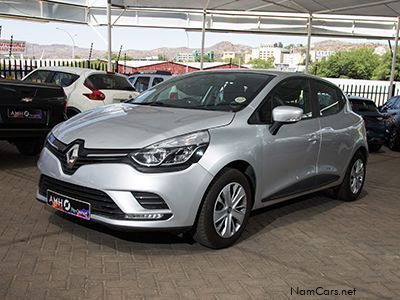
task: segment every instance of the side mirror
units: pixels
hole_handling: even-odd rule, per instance
[[[304,114],[304,113],[303,109],[297,107],[291,106],[279,106],[275,108],[274,108],[272,112],[273,123],[269,128],[270,131],[272,135],[276,135],[276,134],[282,125],[286,124],[295,123],[301,120]]]

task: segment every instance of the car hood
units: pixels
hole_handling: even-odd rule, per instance
[[[65,122],[58,125],[53,131],[53,135],[63,143],[68,144],[78,139],[84,139],[86,148],[104,149],[134,149],[141,148],[165,139],[188,133],[206,129],[228,125],[232,121],[235,114],[231,112],[225,112],[187,109],[137,105],[123,103],[119,104],[109,105],[79,114]]]

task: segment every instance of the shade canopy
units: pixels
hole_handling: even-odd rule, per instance
[[[164,28],[177,28],[195,31],[203,28],[203,13],[206,12],[205,30],[212,32],[226,32],[298,35],[306,35],[308,31],[309,16],[312,16],[312,36],[386,39],[394,37],[397,18],[400,14],[400,1],[380,0],[337,0],[331,1],[315,0],[169,0],[111,0],[111,19],[114,26],[126,26]],[[107,26],[107,0],[5,0],[0,2],[0,16],[13,17],[43,21],[60,21],[103,26]]]

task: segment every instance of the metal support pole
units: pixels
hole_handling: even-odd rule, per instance
[[[108,0],[107,3],[107,71],[112,72],[112,32],[111,13],[111,0]]]
[[[205,39],[205,35],[206,17],[206,10],[204,10],[203,15],[202,35],[201,44],[201,49],[200,66],[200,70],[203,70],[204,61],[204,57]]]
[[[400,26],[400,17],[397,18],[396,30],[395,41],[394,50],[392,56],[392,60],[390,77],[389,94],[388,96],[389,98],[393,96],[394,91],[393,86],[395,74],[396,60],[397,59],[398,45],[399,34]]]
[[[312,29],[312,16],[310,15],[308,19],[307,36],[307,47],[305,65],[305,73],[308,73],[308,70],[310,62],[311,41]]]

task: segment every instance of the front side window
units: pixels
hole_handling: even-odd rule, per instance
[[[312,110],[308,80],[300,78],[299,79],[295,78],[296,79],[290,79],[278,84],[268,96],[264,103],[261,106],[258,112],[258,117],[260,122],[268,124],[273,124],[272,111],[276,106],[294,106],[303,109],[303,119],[310,118],[312,117]]]
[[[42,70],[38,70],[32,73],[23,80],[26,81],[37,83],[46,83],[49,77],[52,72],[50,71]]]
[[[96,75],[91,75],[87,78],[85,83],[91,87],[98,90],[124,90],[133,91],[135,90],[133,86],[129,83],[128,79],[122,76],[120,76],[112,74],[94,74]]]
[[[150,77],[138,77],[134,85],[136,91],[141,92],[142,92],[148,89],[149,87]]]
[[[315,91],[317,101],[319,105],[320,116],[325,116],[332,115],[338,113],[342,109],[343,105],[343,100],[341,96],[340,99],[338,93],[335,88],[320,82],[314,80],[314,93]]]
[[[228,111],[237,111],[248,105],[258,94],[274,76],[274,75],[245,72],[215,72],[194,74],[179,76],[163,82],[157,85],[136,98],[130,103],[137,104],[183,108]]]
[[[56,84],[62,87],[67,87],[69,86],[76,81],[79,77],[78,75],[74,74],[67,73],[61,72],[56,72],[50,82],[51,83]]]

